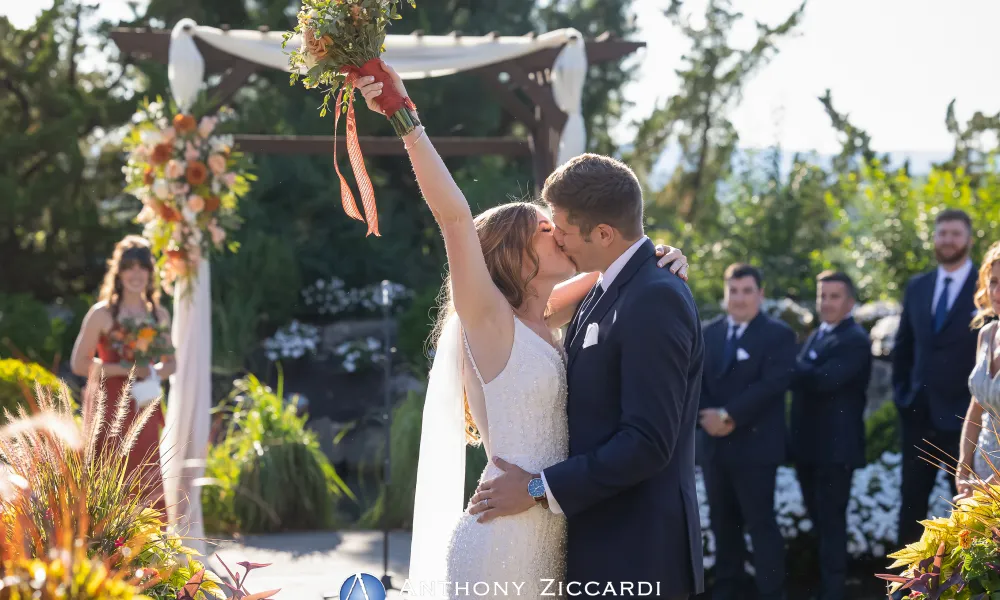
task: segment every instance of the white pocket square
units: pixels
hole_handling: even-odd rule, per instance
[[[742,348],[737,349],[736,357],[737,361],[743,361],[749,359],[750,355]]]
[[[587,326],[584,340],[583,349],[594,345],[598,343],[599,327],[597,323],[592,323]]]

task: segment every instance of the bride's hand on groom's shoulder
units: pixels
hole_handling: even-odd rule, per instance
[[[676,274],[685,281],[688,281],[688,262],[686,257],[679,248],[660,244],[656,246],[657,265],[661,268],[668,267],[672,273]]]
[[[537,503],[528,492],[528,485],[533,476],[516,465],[508,463],[502,459],[496,457],[491,461],[504,473],[499,476],[482,482],[470,500],[469,514],[478,515],[478,522],[483,523],[498,517],[518,514],[534,507]]]

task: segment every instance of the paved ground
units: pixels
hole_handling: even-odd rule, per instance
[[[344,531],[248,536],[235,540],[222,540],[214,551],[232,568],[236,568],[235,563],[243,561],[262,563],[273,563],[269,567],[253,571],[247,581],[246,588],[252,593],[278,588],[282,590],[273,597],[277,600],[308,600],[339,599],[339,589],[347,578],[362,571],[381,579],[383,572],[383,533],[376,531]],[[401,531],[390,533],[388,570],[395,588],[403,586],[408,570],[410,547],[410,533]],[[878,582],[868,574],[879,569],[872,565],[861,569],[865,575],[849,578],[848,596],[854,600],[880,600],[885,597]],[[789,600],[805,600],[813,596],[805,590],[789,589]],[[403,600],[398,591],[390,590],[387,597],[392,600]],[[225,571],[214,559],[209,562],[221,576]],[[706,594],[698,600],[710,596]]]
[[[341,585],[348,577],[360,572],[369,573],[379,578],[383,575],[383,533],[375,531],[342,532],[317,532],[252,536],[246,536],[237,540],[221,540],[215,551],[231,569],[236,569],[235,563],[243,561],[262,563],[273,563],[269,567],[253,571],[247,580],[246,587],[252,593],[281,587],[280,592],[274,596],[276,600],[321,600],[325,598],[338,598]],[[410,532],[392,532],[389,537],[389,573],[396,588],[401,587],[408,571],[410,548]],[[221,575],[226,571],[213,559],[208,562]],[[390,591],[389,598],[400,596]]]

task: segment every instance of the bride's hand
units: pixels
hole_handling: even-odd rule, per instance
[[[362,94],[369,109],[377,113],[387,116],[379,106],[375,99],[382,94],[384,83],[376,81],[374,77],[370,76],[359,77],[356,83],[356,87]],[[409,97],[401,79],[394,69],[387,64],[383,62],[382,67],[383,71],[388,75],[392,84],[403,98]]]
[[[660,257],[657,263],[658,267],[662,268],[668,265],[671,272],[677,275],[685,281],[688,281],[688,263],[687,259],[680,249],[673,247],[660,244],[656,246],[656,256]]]

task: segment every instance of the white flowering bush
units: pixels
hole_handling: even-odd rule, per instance
[[[274,361],[284,358],[297,359],[309,354],[315,354],[319,345],[320,337],[318,328],[312,325],[301,323],[294,319],[290,324],[278,330],[274,335],[263,342],[264,349],[269,360]]]
[[[381,284],[373,284],[360,288],[347,288],[344,282],[338,278],[334,277],[328,279],[319,279],[301,292],[304,303],[317,313],[326,316],[334,316],[345,313],[364,312],[373,312],[381,309],[382,303],[382,295]],[[396,306],[400,300],[412,297],[412,292],[400,284],[390,282],[389,287],[390,301]]]
[[[334,351],[334,355],[340,359],[342,367],[345,371],[351,373],[380,364],[385,360],[382,341],[373,337],[368,337],[340,344]]]
[[[848,538],[848,552],[852,558],[880,558],[899,545],[896,541],[898,512],[901,501],[900,491],[901,479],[901,454],[886,452],[876,461],[854,472],[847,516]],[[794,468],[782,466],[777,471],[774,505],[777,521],[784,537],[790,545],[803,540],[815,527],[808,516]],[[716,550],[714,536],[711,530],[711,513],[702,476],[699,470],[696,483],[703,542],[704,564],[706,568],[714,567]],[[929,516],[948,516],[951,508],[946,499],[952,496],[945,472],[941,471],[936,482],[929,511]],[[750,537],[746,536],[747,547],[751,549]]]

